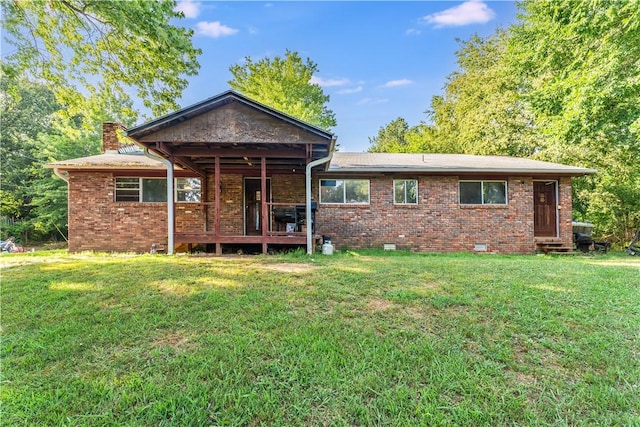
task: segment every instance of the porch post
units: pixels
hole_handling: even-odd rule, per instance
[[[214,160],[215,164],[214,181],[215,203],[214,208],[215,212],[214,229],[214,238],[216,241],[215,245],[216,249],[216,254],[221,256],[222,252],[221,244],[217,241],[219,237],[220,233],[220,199],[221,195],[220,182],[220,156],[215,156]]]
[[[167,194],[168,216],[167,223],[168,221],[168,243],[167,254],[172,255],[174,251],[175,215],[174,186],[174,166],[172,161],[169,161],[167,167]]]
[[[265,254],[267,253],[267,234],[269,225],[268,216],[267,194],[266,169],[266,158],[263,156],[261,159],[261,199],[262,237],[262,253]]]

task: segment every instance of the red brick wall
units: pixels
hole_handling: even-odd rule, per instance
[[[273,202],[278,203],[304,204],[306,199],[305,190],[305,174],[275,174],[271,176],[272,196]]]
[[[571,177],[564,177],[559,180],[558,191],[559,195],[558,200],[559,222],[559,235],[565,246],[573,246],[572,209],[572,196]]]
[[[337,248],[381,248],[384,243],[396,244],[398,249],[427,252],[474,251],[474,244],[486,244],[489,252],[512,253],[533,253],[535,249],[533,231],[533,179],[525,177],[508,178],[508,206],[460,206],[458,202],[458,177],[420,177],[418,186],[419,202],[416,206],[393,205],[393,176],[370,177],[371,201],[370,205],[319,205],[316,217],[316,234],[330,236]],[[69,183],[69,250],[73,252],[89,250],[147,252],[153,243],[163,245],[167,244],[166,203],[114,203],[114,177],[112,173],[88,172],[71,172]],[[242,201],[243,177],[239,174],[222,175],[221,214],[221,232],[228,235],[244,235]],[[298,203],[304,201],[304,175],[272,175],[271,180],[273,198],[275,202]],[[562,178],[559,182],[559,213],[560,235],[566,245],[572,244],[571,178]],[[203,230],[204,212],[197,204],[176,204],[176,231]],[[213,204],[208,206],[208,229],[213,231],[214,217]],[[213,175],[208,184],[209,202],[214,200]],[[312,199],[318,201],[318,179],[314,177]]]
[[[395,244],[398,249],[427,252],[473,251],[475,243],[487,245],[487,252],[514,253],[531,253],[535,252],[533,221],[533,180],[526,177],[512,177],[507,180],[509,202],[507,206],[461,206],[458,201],[458,177],[420,177],[418,181],[419,204],[405,206],[393,204],[393,177],[370,177],[370,193],[371,201],[369,205],[320,205],[316,216],[317,234],[330,236],[336,248],[382,248],[383,244]],[[571,199],[570,178],[563,179],[560,184],[561,220],[561,237],[571,243]],[[314,183],[314,195],[318,193],[317,178]]]
[[[80,172],[71,172],[69,182],[69,251],[73,252],[93,250],[98,251],[119,251],[146,252],[150,250],[152,244],[167,245],[167,203],[148,203],[114,202],[114,187],[115,179],[112,173]],[[181,204],[176,204],[176,231],[195,230],[202,230],[202,212],[196,204]]]
[[[223,174],[219,177],[222,188],[220,196],[220,233],[223,235],[244,235],[243,198],[243,176],[240,174]],[[210,232],[215,230],[215,176],[212,174],[208,176],[208,195],[207,201],[211,203],[208,205],[207,228]]]
[[[120,148],[120,143],[118,137],[118,131],[126,130],[125,126],[119,123],[109,122],[104,122],[103,124],[102,143],[103,147],[102,148],[103,153],[109,151],[116,151]]]

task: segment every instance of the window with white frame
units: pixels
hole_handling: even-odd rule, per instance
[[[200,178],[176,178],[176,202],[193,202],[197,203],[201,201],[201,182]]]
[[[136,202],[155,203],[167,201],[167,185],[166,178],[117,177],[115,180],[115,202]],[[175,198],[177,202],[200,202],[201,198],[201,183],[200,178],[176,178],[175,183]]]
[[[370,204],[370,189],[369,180],[355,179],[344,179],[340,180],[320,179],[320,203],[327,204]]]
[[[418,204],[418,180],[393,180],[394,196],[394,204]]]
[[[506,181],[459,181],[459,201],[461,205],[507,205],[507,185]]]

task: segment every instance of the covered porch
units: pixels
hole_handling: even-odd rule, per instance
[[[198,245],[212,245],[216,254],[221,254],[225,245],[259,245],[263,254],[276,246],[306,246],[308,252],[313,250],[315,204],[311,192],[311,176],[314,170],[325,167],[334,148],[335,140],[332,134],[283,114],[234,92],[230,91],[200,103],[134,128],[128,129],[126,134],[145,149],[147,155],[162,161],[167,166],[167,182],[168,252],[172,254],[175,244]],[[200,187],[199,200],[186,205],[174,201],[173,170],[176,166],[192,173],[194,178],[198,178]]]

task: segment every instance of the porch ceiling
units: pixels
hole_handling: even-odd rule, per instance
[[[276,144],[218,143],[171,143],[162,142],[147,145],[149,149],[169,159],[175,164],[198,173],[205,173],[215,168],[215,158],[219,157],[220,167],[226,169],[239,169],[256,168],[259,172],[262,158],[266,159],[267,167],[271,169],[280,169],[303,168],[308,161],[318,158],[325,152],[314,148],[311,144],[298,144],[280,143]]]

